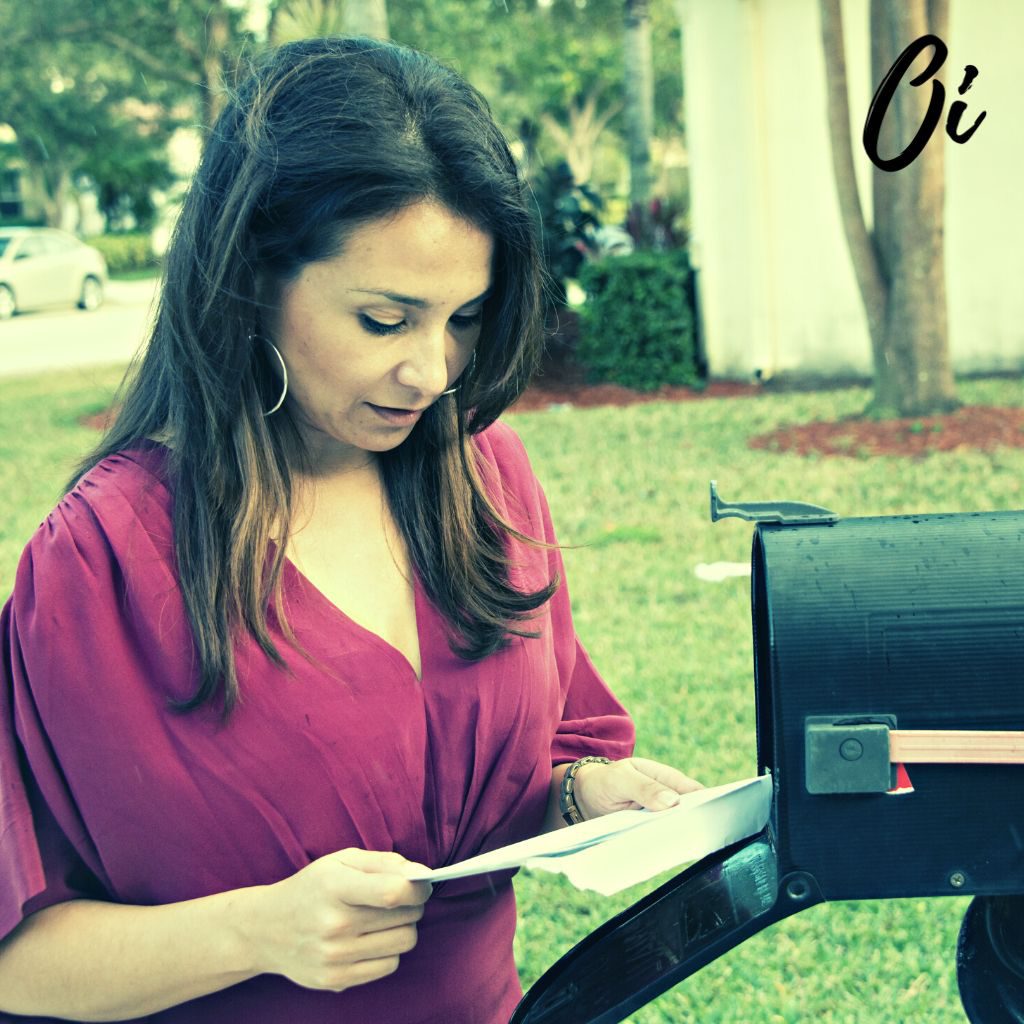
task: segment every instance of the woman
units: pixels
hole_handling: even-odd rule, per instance
[[[481,97],[431,59],[388,43],[333,39],[288,45],[262,61],[215,126],[171,244],[157,323],[115,425],[26,550],[2,623],[4,727],[0,748],[0,1020],[19,1014],[77,1020],[474,1022],[506,1021],[520,995],[511,951],[516,912],[508,874],[431,886],[408,879],[410,865],[450,863],[569,821],[629,806],[664,807],[696,784],[674,769],[631,758],[633,726],[576,641],[547,506],[517,438],[495,421],[528,381],[540,330],[537,255],[527,192]]]

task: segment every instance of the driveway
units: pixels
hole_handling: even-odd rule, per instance
[[[74,308],[22,314],[0,324],[0,376],[16,376],[53,369],[99,365],[126,364],[144,341],[150,324],[158,284],[157,280],[139,281],[112,281],[108,283],[105,304],[91,314]]]

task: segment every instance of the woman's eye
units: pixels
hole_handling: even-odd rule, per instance
[[[360,322],[364,329],[373,334],[378,335],[390,335],[398,333],[405,329],[407,323],[404,319],[395,323],[388,323],[379,321],[362,312],[359,316]]]
[[[455,314],[450,317],[450,322],[455,329],[463,330],[478,326],[482,319],[482,310],[479,310],[472,314]]]

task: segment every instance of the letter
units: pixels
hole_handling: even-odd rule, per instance
[[[983,111],[968,130],[962,133],[958,131],[960,120],[968,105],[963,101],[957,100],[951,105],[947,115],[946,128],[947,134],[952,141],[961,144],[966,143],[973,135],[987,115],[987,111]],[[978,69],[971,64],[965,66],[964,78],[957,91],[961,96],[970,88],[978,74]]]
[[[945,98],[945,88],[939,80],[933,81],[931,98],[923,121],[914,137],[904,150],[891,159],[883,159],[878,152],[878,139],[885,116],[902,78],[918,55],[929,45],[934,47],[934,54],[926,69],[910,81],[911,86],[918,87],[936,74],[946,58],[948,50],[944,42],[936,36],[928,34],[914,41],[905,48],[881,82],[870,105],[863,132],[863,145],[871,161],[882,170],[894,172],[907,166],[920,154],[939,122]]]

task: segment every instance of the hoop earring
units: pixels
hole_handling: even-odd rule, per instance
[[[460,390],[464,381],[470,377],[475,370],[476,362],[476,351],[474,350],[472,354],[470,363],[460,376],[458,384],[442,392],[441,396],[453,394]]]
[[[280,352],[276,346],[268,340],[263,339],[265,344],[271,348],[276,356],[280,365],[282,374],[282,389],[279,398],[274,406],[262,414],[264,418],[271,416],[279,410],[284,402],[288,392],[288,373],[286,365]]]

